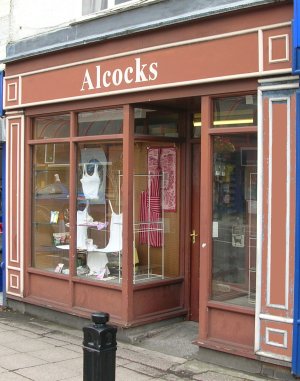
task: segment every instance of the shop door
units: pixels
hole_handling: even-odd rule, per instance
[[[192,157],[191,168],[192,179],[191,194],[191,221],[190,244],[190,282],[190,320],[195,321],[199,321],[199,283],[200,243],[199,231],[200,231],[200,143],[191,144]]]

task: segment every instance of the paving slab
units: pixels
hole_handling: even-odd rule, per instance
[[[123,366],[124,367],[135,371],[138,373],[145,374],[145,375],[157,378],[159,377],[163,377],[165,373],[153,367],[146,366],[138,363],[136,362],[130,362]]]
[[[153,380],[153,377],[151,377],[141,374],[136,373],[136,372],[126,368],[120,367],[119,366],[116,370],[116,380],[119,381],[144,381]]]
[[[46,362],[57,362],[59,361],[71,359],[78,358],[82,359],[82,356],[78,353],[61,347],[57,347],[55,348],[54,348],[32,352],[32,356],[36,357],[45,361]]]
[[[0,359],[0,366],[5,369],[10,370],[16,370],[24,368],[26,368],[37,365],[45,364],[47,362],[45,361],[37,358],[24,353],[17,353],[17,354],[1,356]]]
[[[12,341],[6,341],[5,344],[8,348],[13,349],[19,352],[25,352],[25,353],[42,350],[48,349],[52,349],[55,347],[54,346],[39,340],[26,338],[22,336],[19,335],[18,338]],[[0,343],[2,342],[1,339],[1,334],[0,337]]]
[[[41,365],[23,369],[16,371],[18,375],[26,377],[33,381],[58,381],[73,377],[82,377],[82,371],[80,374],[77,369],[72,369],[64,367],[62,363],[50,363],[52,364]]]
[[[5,372],[7,373],[0,374],[0,381],[27,381],[30,380],[26,377],[24,377],[15,373],[11,373]]]

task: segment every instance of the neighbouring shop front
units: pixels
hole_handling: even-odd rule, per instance
[[[71,57],[66,51],[14,62],[7,62],[5,108],[9,114],[7,121],[8,158],[7,233],[7,302],[39,306],[83,317],[96,310],[109,312],[113,323],[126,328],[180,316],[199,322],[198,345],[253,358],[269,358],[290,364],[292,341],[295,163],[295,93],[298,83],[292,75],[290,54],[292,5],[280,5],[169,27],[166,32],[159,30],[145,33],[142,40],[136,35],[73,49]]]

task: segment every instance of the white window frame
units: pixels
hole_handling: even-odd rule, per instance
[[[82,12],[84,8],[84,3],[85,1],[86,8],[90,8],[91,9],[89,12],[84,14],[77,22],[84,21],[87,19],[104,16],[111,13],[112,12],[116,12],[121,11],[127,8],[134,8],[152,3],[163,1],[164,0],[129,0],[123,3],[119,4],[115,4],[116,0],[107,0],[107,8],[103,9],[104,10],[94,11],[92,9],[92,1],[94,0],[82,0]],[[90,7],[89,6],[90,3]]]

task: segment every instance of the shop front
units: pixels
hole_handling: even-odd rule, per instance
[[[7,248],[7,302],[42,307],[82,317],[89,317],[92,311],[109,311],[112,323],[124,328],[180,317],[199,322],[198,345],[252,358],[268,357],[289,363],[291,355],[293,279],[294,172],[295,78],[291,76],[290,44],[292,5],[279,6],[173,26],[163,31],[149,31],[141,36],[132,36],[76,48],[25,60],[8,62],[5,83],[8,143]]]

